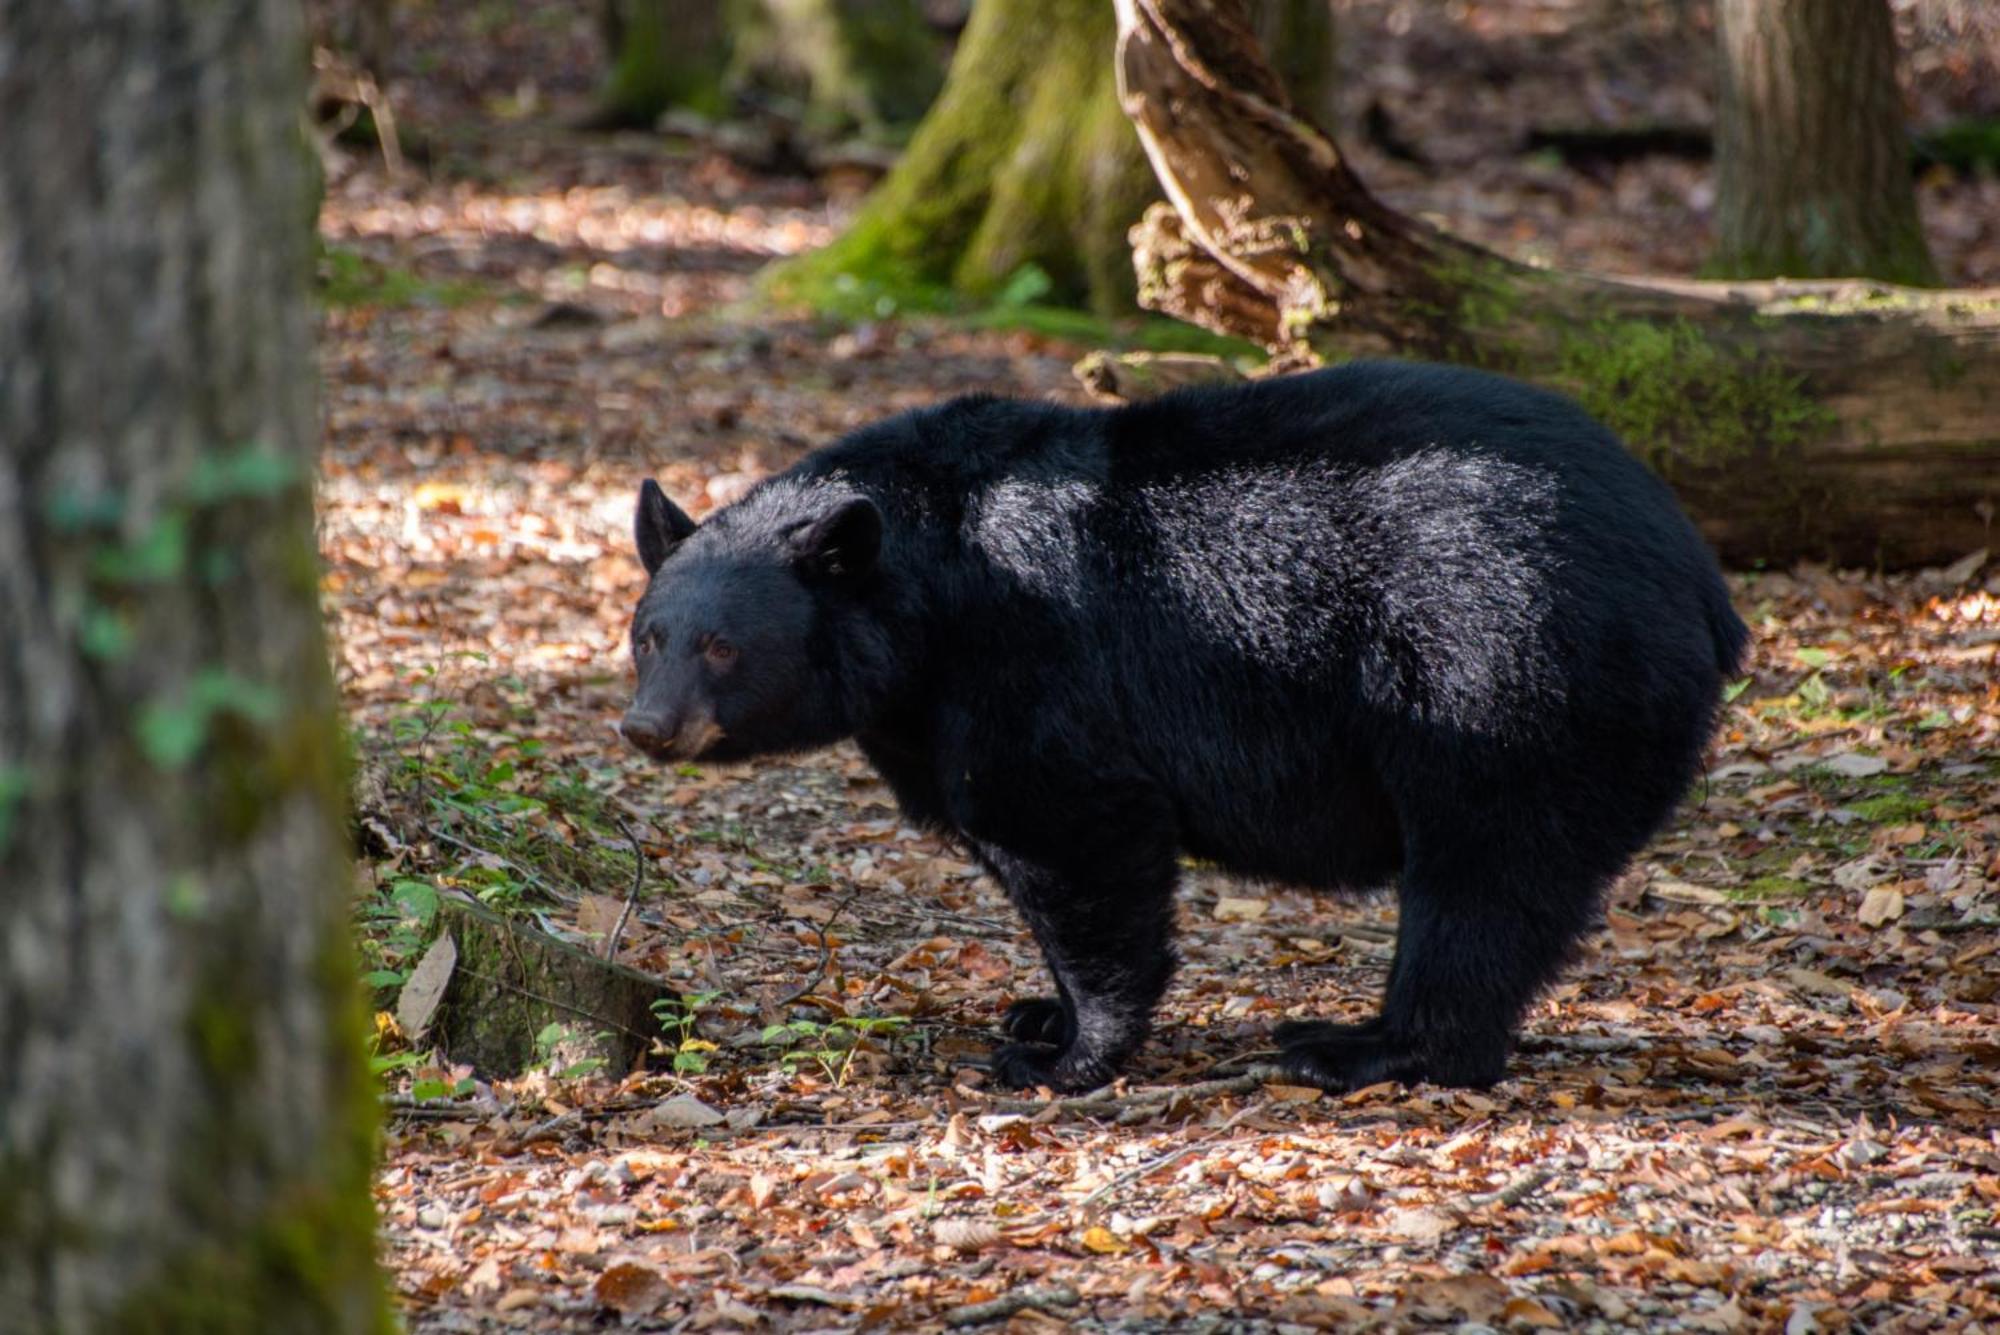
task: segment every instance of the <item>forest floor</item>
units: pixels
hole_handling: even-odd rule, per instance
[[[1364,1015],[1383,982],[1394,900],[1339,903],[1192,874],[1180,908],[1184,962],[1151,1043],[1107,1096],[1046,1102],[996,1093],[978,1069],[1006,1000],[1043,991],[1033,945],[998,891],[953,848],[907,829],[858,754],[665,773],[624,750],[612,730],[632,677],[624,625],[644,582],[627,537],[637,479],[654,475],[696,516],[857,423],[969,389],[1080,400],[1068,367],[1112,330],[1059,339],[1031,309],[997,321],[892,318],[843,327],[750,305],[757,267],[832,236],[853,186],[760,174],[693,143],[563,132],[558,115],[589,87],[588,44],[569,10],[542,5],[497,28],[481,6],[412,10],[398,105],[429,166],[395,181],[365,154],[335,163],[322,220],[325,589],[366,797],[361,906],[392,1108],[379,1189],[386,1263],[412,1330],[989,1328],[1034,1329],[1584,1328],[1961,1330],[2000,1319],[2000,559],[1896,576],[1805,567],[1731,576],[1757,643],[1699,791],[1617,886],[1582,960],[1529,1018],[1507,1081],[1483,1093],[1377,1086],[1341,1098],[1242,1078],[1278,1018]],[[1349,5],[1356,111],[1385,96],[1432,166],[1355,149],[1392,197],[1490,241],[1582,266],[1684,272],[1699,259],[1704,166],[1649,160],[1590,173],[1465,141],[1466,108],[1519,119],[1475,58],[1510,62],[1557,116],[1698,114],[1679,48],[1655,32],[1648,67],[1581,5],[1481,4],[1447,34],[1396,29],[1388,3]],[[583,1069],[550,1034],[546,1060],[522,1078],[488,1082],[400,1036],[390,1012],[440,888],[460,888],[576,941],[601,943],[624,908],[639,885],[616,955],[694,998],[643,1074]],[[1926,181],[1924,209],[1948,272],[2000,281],[2000,189],[1992,179]],[[1922,47],[1928,97],[1950,110],[1994,81]]]

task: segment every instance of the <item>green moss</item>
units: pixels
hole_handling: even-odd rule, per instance
[[[1020,330],[1048,337],[1064,339],[1091,347],[1120,351],[1180,352],[1199,353],[1262,364],[1268,354],[1254,343],[1221,335],[1165,317],[1148,316],[1133,320],[1112,320],[1062,306],[997,304],[965,311],[957,317],[960,322],[975,328]]]
[[[372,1180],[377,1150],[379,1103],[363,1057],[365,1025],[354,977],[343,948],[332,955],[342,962],[328,999],[334,1015],[333,1087],[338,1093],[337,1112],[330,1113],[329,1140],[313,1164],[283,1166],[297,1180],[260,1214],[244,1218],[235,1201],[216,1201],[207,1212],[211,1226],[203,1238],[160,1264],[157,1279],[133,1293],[107,1328],[147,1335],[262,1335],[269,1331],[392,1332],[396,1327],[376,1265]],[[214,1143],[212,1163],[227,1162],[250,1142],[225,1134]],[[231,1073],[211,1071],[216,1082],[241,1084],[250,1078],[250,1067]]]
[[[1412,299],[1409,313],[1420,324],[1444,324],[1458,331],[1455,342],[1443,352],[1453,359],[1533,380],[1570,393],[1660,472],[1671,478],[1683,468],[1713,469],[1757,450],[1780,451],[1802,442],[1837,419],[1804,388],[1804,380],[1768,357],[1739,346],[1725,329],[1712,330],[1687,320],[1660,321],[1618,317],[1580,318],[1557,304],[1531,301],[1534,276],[1453,253],[1431,270],[1451,309],[1447,318],[1433,305]]]
[[[856,130],[876,140],[895,140],[918,122],[937,93],[941,78],[940,52],[917,0],[757,0],[738,5],[731,15],[729,39],[733,49],[724,83],[733,94],[753,93],[763,100],[790,100],[800,105],[802,127],[813,137],[826,138]]]
[[[2000,119],[1962,119],[1915,135],[1914,155],[1919,166],[1942,165],[1967,174],[1982,172],[2000,174]]]
[[[671,6],[660,0],[640,0],[617,7],[625,25],[599,100],[604,115],[612,123],[647,129],[670,107],[685,108],[707,116],[719,116],[726,108],[724,81],[727,51],[722,28],[730,19],[718,15],[704,23],[697,19],[694,32],[668,31],[669,9],[686,18],[694,6]]]
[[[1547,379],[1573,393],[1590,412],[1623,437],[1636,452],[1669,478],[1684,465],[1713,469],[1760,448],[1777,451],[1801,442],[1835,420],[1832,413],[1803,390],[1803,379],[1767,359],[1729,347],[1692,323],[1605,319],[1564,335]]]
[[[1751,903],[1794,898],[1810,893],[1813,888],[1809,883],[1796,878],[1778,875],[1769,875],[1759,877],[1741,886],[1729,889],[1726,893],[1731,901]]]
[[[317,289],[321,304],[330,309],[427,306],[458,307],[491,295],[481,284],[467,281],[433,282],[335,245],[322,243],[317,264]]]
[[[1156,190],[1137,138],[1117,101],[1110,58],[1115,34],[1110,9],[1095,0],[1020,0],[1008,5],[976,5],[945,88],[896,168],[867,201],[846,233],[828,247],[767,269],[763,289],[776,300],[852,316],[855,297],[907,308],[933,308],[945,293],[992,299],[1024,265],[1036,265],[1051,278],[1051,298],[1109,315],[1132,310],[1134,281],[1124,235]]]
[[[1898,824],[1928,819],[1935,804],[1931,798],[1905,791],[1890,791],[1843,804],[1861,820],[1871,824]]]

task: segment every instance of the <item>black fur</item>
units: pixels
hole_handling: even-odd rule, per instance
[[[1107,412],[972,397],[883,421],[814,454],[687,533],[646,493],[638,537],[654,577],[633,621],[643,655],[634,713],[655,755],[748,756],[857,738],[912,817],[962,837],[1006,888],[1041,943],[1059,995],[1013,1006],[993,1068],[1008,1085],[1084,1089],[1107,1082],[1143,1038],[1172,966],[1171,905],[1179,856],[1190,853],[1243,875],[1333,890],[1400,884],[1400,936],[1380,1015],[1365,1025],[1289,1024],[1278,1033],[1293,1078],[1335,1090],[1391,1079],[1480,1086],[1500,1078],[1517,1021],[1593,917],[1599,892],[1671,811],[1698,767],[1725,676],[1735,671],[1746,637],[1712,559],[1663,486],[1570,401],[1502,378],[1421,364],[1360,363],[1243,387],[1194,390]]]

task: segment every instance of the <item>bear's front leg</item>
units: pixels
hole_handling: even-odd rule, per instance
[[[1173,969],[1171,903],[1175,876],[1171,846],[1163,843],[1140,853],[1127,846],[1116,857],[1063,859],[1062,867],[982,843],[978,852],[1030,924],[1057,985],[1058,996],[1017,1003],[1008,1013],[1006,1030],[1019,1041],[1000,1046],[990,1061],[997,1080],[1013,1088],[1045,1087],[1064,1092],[1086,1091],[1108,1083],[1148,1034],[1152,1012]]]

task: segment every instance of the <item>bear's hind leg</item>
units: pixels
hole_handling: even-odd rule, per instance
[[[1070,1030],[1072,1005],[1064,996],[1034,997],[1018,999],[1009,1005],[1002,1017],[1000,1029],[1011,1041],[1046,1044],[1058,1047],[1065,1046],[1073,1036]]]
[[[1483,875],[1470,866],[1455,876],[1450,869],[1413,862],[1404,876],[1396,953],[1380,1016],[1359,1026],[1322,1026],[1296,1021],[1281,1032],[1282,1065],[1295,1080],[1332,1090],[1349,1090],[1385,1080],[1478,1088],[1502,1079],[1518,1021],[1538,992],[1558,974],[1591,916],[1600,877],[1575,877],[1564,884],[1531,886],[1495,865]]]

